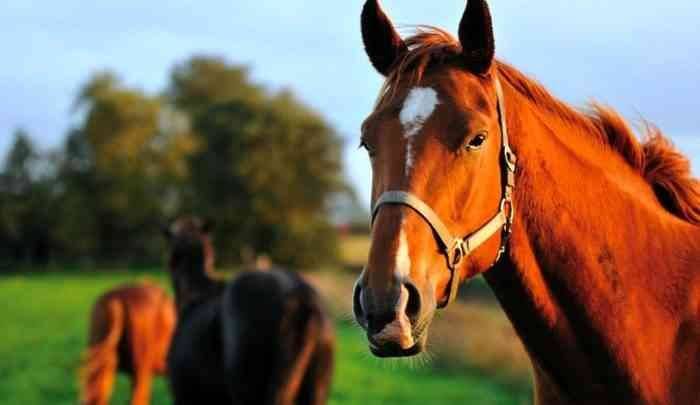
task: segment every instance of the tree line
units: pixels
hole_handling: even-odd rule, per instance
[[[161,227],[178,215],[191,213],[211,218],[216,224],[217,262],[228,264],[241,262],[243,252],[265,253],[278,263],[298,267],[309,267],[335,260],[338,240],[329,213],[335,199],[352,194],[342,175],[341,138],[326,120],[287,90],[272,92],[252,81],[248,69],[217,58],[194,57],[172,68],[166,88],[156,95],[125,85],[116,74],[105,72],[92,76],[79,91],[74,104],[76,123],[57,150],[38,151],[29,134],[18,129],[0,171],[0,265],[9,270],[18,264],[79,263],[149,264],[161,261],[163,245]]]

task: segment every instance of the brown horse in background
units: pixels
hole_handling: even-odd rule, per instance
[[[323,310],[319,297],[313,288],[296,274],[282,271],[244,272],[230,282],[213,279],[214,252],[210,238],[210,223],[194,218],[182,218],[174,223],[166,232],[171,247],[169,270],[176,295],[179,320],[168,357],[169,380],[176,405],[195,404],[286,405],[320,405],[326,402],[329,392],[333,363],[334,335],[331,321]]]
[[[354,305],[357,320],[367,332],[372,352],[379,356],[407,356],[424,350],[428,328],[437,307],[444,307],[455,294],[459,282],[483,273],[524,343],[533,364],[537,404],[643,404],[676,405],[700,404],[700,183],[690,175],[689,162],[651,125],[645,143],[640,143],[623,118],[609,108],[597,105],[583,113],[554,98],[544,87],[509,65],[496,61],[491,16],[485,0],[469,0],[459,28],[459,40],[438,29],[422,28],[417,35],[402,40],[376,0],[366,2],[362,17],[362,34],[371,63],[387,80],[375,109],[363,125],[362,145],[369,151],[373,169],[373,231],[368,264],[355,288]]]
[[[132,382],[132,405],[147,405],[150,401],[152,380],[155,375],[163,375],[166,370],[166,357],[176,322],[176,313],[174,303],[162,288],[150,283],[145,283],[138,285],[124,285],[113,289],[98,298],[92,310],[89,334],[89,347],[86,352],[81,370],[82,405],[106,405],[111,395],[116,374],[118,370],[128,374]]]

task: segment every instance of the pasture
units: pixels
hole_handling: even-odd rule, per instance
[[[77,397],[76,375],[81,352],[85,346],[88,314],[95,298],[102,292],[119,283],[149,278],[167,286],[164,273],[158,271],[138,272],[78,272],[29,273],[0,278],[0,404],[75,404]],[[433,361],[422,360],[383,362],[369,355],[365,339],[348,318],[343,302],[349,300],[349,296],[343,296],[351,278],[323,273],[311,277],[331,305],[336,321],[338,349],[332,394],[330,404],[435,404],[456,403],[495,404],[504,405],[530,403],[531,394],[517,365],[519,355],[508,355],[509,351],[487,354],[474,362],[464,359],[464,354],[452,357],[452,362],[443,361],[444,355],[436,349]],[[129,387],[126,378],[120,376],[113,399],[114,404],[127,404]],[[169,404],[170,400],[165,382],[161,379],[156,381],[153,404]],[[520,375],[519,383],[488,367],[503,366],[515,364],[515,372],[505,374]],[[488,341],[503,341],[503,336],[489,336],[488,319],[485,326],[471,325]],[[456,337],[442,338],[438,329],[435,343],[451,345]],[[502,320],[494,320],[497,335],[508,334],[502,329]],[[463,346],[479,352],[480,346],[472,342]],[[465,309],[464,313],[473,320],[474,314]],[[494,317],[481,311],[483,319]],[[455,320],[446,315],[445,321]]]

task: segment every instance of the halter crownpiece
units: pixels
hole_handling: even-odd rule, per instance
[[[448,267],[451,273],[450,280],[450,292],[447,300],[440,304],[437,308],[444,308],[456,298],[459,286],[459,276],[457,267],[464,258],[472,254],[475,250],[500,231],[502,232],[501,244],[494,264],[498,262],[505,252],[508,239],[510,235],[514,218],[513,195],[517,158],[510,147],[506,122],[506,113],[502,88],[497,75],[495,83],[497,98],[497,106],[502,143],[501,147],[502,153],[503,186],[501,202],[497,214],[481,227],[469,236],[462,238],[454,236],[449,229],[431,207],[415,195],[405,191],[388,191],[382,194],[374,205],[371,220],[372,224],[381,207],[385,205],[404,205],[413,209],[427,222],[437,235],[447,260]]]

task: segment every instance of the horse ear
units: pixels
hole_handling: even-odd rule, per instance
[[[484,74],[488,72],[493,63],[495,55],[495,44],[491,14],[486,0],[468,0],[468,2],[459,27],[459,39],[463,49],[463,57],[469,69],[476,74]]]
[[[395,29],[392,23],[388,17],[384,12],[378,0],[368,0],[363,7],[361,22],[362,22],[362,35],[365,48],[371,62],[377,71],[387,77],[395,63],[409,50],[406,45]]]

